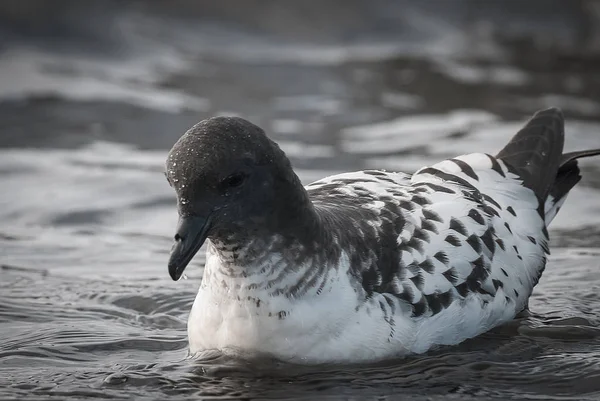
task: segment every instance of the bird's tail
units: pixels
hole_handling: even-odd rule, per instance
[[[580,181],[581,177],[577,159],[591,156],[600,155],[600,149],[572,152],[563,154],[564,138],[564,118],[562,113],[557,107],[538,111],[498,154],[497,158],[503,160],[523,181],[523,185],[533,190],[544,209],[539,211],[545,216],[546,225],[548,225],[556,215],[564,202],[570,190]]]
[[[563,154],[561,158],[561,162],[554,182],[546,199],[544,209],[546,226],[552,221],[562,206],[570,190],[580,181],[581,177],[577,159],[580,158],[600,155],[600,149],[593,149],[584,151],[572,152]]]

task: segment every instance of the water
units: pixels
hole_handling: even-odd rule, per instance
[[[302,367],[266,360],[243,362],[211,352],[193,359],[187,356],[186,320],[202,275],[203,258],[199,255],[186,271],[189,279],[171,282],[166,266],[176,219],[174,195],[162,175],[167,150],[186,129],[200,119],[217,114],[241,114],[267,129],[286,151],[305,183],[336,172],[365,168],[411,171],[442,158],[472,151],[496,152],[534,110],[556,104],[567,114],[567,150],[600,147],[600,77],[596,73],[600,55],[593,27],[593,3],[545,2],[546,7],[513,9],[486,1],[475,7],[468,1],[417,7],[415,3],[378,1],[366,7],[331,2],[318,8],[287,3],[258,12],[253,1],[237,8],[204,4],[202,12],[185,0],[174,6],[89,2],[89,9],[65,0],[48,22],[43,7],[32,14],[36,24],[22,23],[26,6],[6,24],[0,52],[0,398],[84,399],[88,398],[141,399],[189,398],[373,400],[510,399],[597,399],[600,395],[600,179],[600,159],[582,161],[584,177],[551,227],[552,256],[531,300],[531,314],[463,344],[424,355],[369,365]]]

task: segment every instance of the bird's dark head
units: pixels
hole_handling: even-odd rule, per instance
[[[233,236],[252,235],[254,231],[263,229],[273,223],[273,218],[285,204],[283,193],[300,183],[293,172],[289,161],[277,144],[269,139],[261,128],[241,118],[233,117],[216,117],[202,121],[191,128],[177,141],[169,153],[166,165],[166,175],[169,183],[176,191],[178,204],[179,222],[169,263],[169,273],[174,280],[178,280],[185,268],[208,237],[227,241]]]

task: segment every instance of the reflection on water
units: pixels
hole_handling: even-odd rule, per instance
[[[544,275],[531,300],[531,314],[464,344],[409,358],[364,366],[294,366],[255,356],[248,361],[212,352],[192,359],[187,354],[186,320],[202,274],[202,256],[193,261],[188,280],[172,283],[165,268],[176,218],[174,195],[161,174],[167,150],[186,129],[200,119],[217,114],[241,114],[266,128],[287,153],[304,183],[341,171],[370,168],[410,171],[449,156],[474,151],[496,152],[535,109],[557,104],[567,115],[567,150],[600,147],[600,82],[593,26],[572,2],[546,2],[544,7],[523,6],[519,12],[487,1],[474,8],[467,0],[433,10],[407,2],[376,1],[370,6],[331,2],[319,9],[282,4],[254,10],[255,1],[236,8],[205,4],[200,17],[193,3],[179,0],[173,8],[131,2],[121,8],[111,5],[64,9],[70,1],[59,1],[65,30],[48,35],[48,21],[29,28],[22,23],[29,7],[15,11],[10,39],[0,49],[0,398],[49,397],[58,399],[105,398],[161,399],[167,396],[292,399],[596,399],[600,394],[600,296],[600,201],[600,161],[582,160],[584,177],[551,227],[553,252]],[[316,11],[338,10],[336,24]],[[106,26],[120,27],[100,36]],[[85,25],[93,11],[99,18]],[[44,42],[31,35],[42,32]]]

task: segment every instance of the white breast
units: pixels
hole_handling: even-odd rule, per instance
[[[214,273],[218,270],[219,258],[209,253],[206,268],[207,274],[194,303],[188,324],[188,330],[191,352],[214,349],[270,354],[280,359],[298,362],[369,361],[397,355],[425,352],[435,345],[455,344],[482,333],[501,322],[511,319],[516,311],[504,302],[504,297],[496,297],[495,301],[483,307],[481,300],[475,295],[454,303],[436,316],[414,320],[410,318],[410,308],[399,309],[394,317],[395,323],[392,331],[379,304],[384,296],[379,294],[358,308],[357,295],[347,273],[348,258],[343,256],[345,266],[340,266],[339,274],[331,277],[327,286],[319,297],[306,296],[301,299],[289,299],[282,295],[273,297],[264,289],[254,290],[251,282],[230,280],[217,284],[224,278]]]

